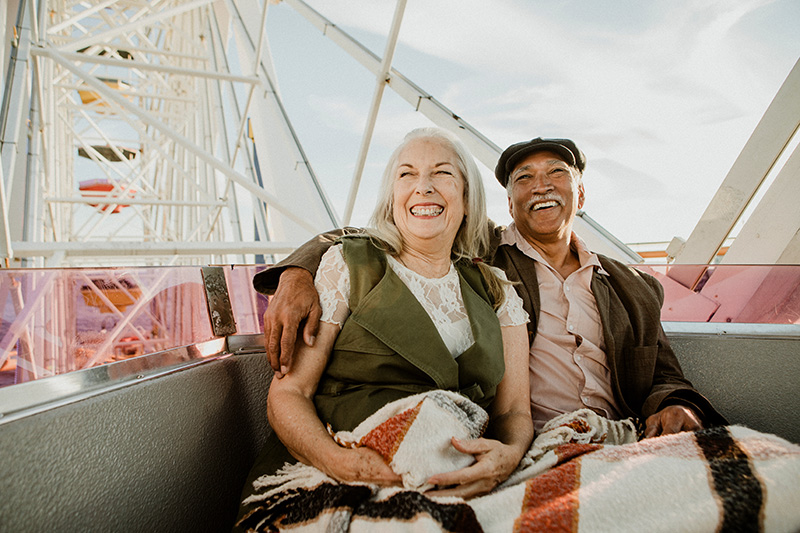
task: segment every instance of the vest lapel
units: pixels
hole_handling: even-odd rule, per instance
[[[351,314],[350,318],[408,361],[432,378],[440,389],[458,389],[458,365],[453,359],[426,311],[404,284],[388,266],[382,278],[371,292],[365,297]]]
[[[477,383],[482,380],[476,378],[476,374],[482,375],[483,381],[489,384],[493,390],[501,380],[505,369],[503,357],[487,358],[484,354],[491,353],[498,346],[502,346],[502,336],[499,323],[496,319],[496,313],[489,304],[475,289],[461,270],[459,269],[461,292],[470,321],[472,331],[475,342],[457,358],[460,374],[460,384]],[[477,390],[460,390],[474,401],[479,402],[488,391],[477,386]]]

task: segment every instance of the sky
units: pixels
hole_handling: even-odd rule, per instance
[[[408,0],[392,66],[502,148],[536,136],[573,138],[587,156],[585,212],[625,243],[668,241],[675,236],[687,238],[791,68],[800,58],[800,2],[793,0],[677,0],[666,2],[571,0]],[[312,167],[339,216],[343,215],[375,84],[373,76],[284,2],[269,7],[267,29],[281,97]],[[432,124],[389,89],[384,96],[351,224],[366,225],[375,202],[375,189],[389,155],[408,130]],[[394,12],[394,0],[306,0],[308,4],[381,57]],[[489,216],[499,223],[509,223],[507,197],[489,169],[479,165],[484,173]]]

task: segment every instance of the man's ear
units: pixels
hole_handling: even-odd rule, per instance
[[[578,187],[579,196],[578,199],[578,208],[581,210],[583,206],[585,201],[585,194],[583,182],[581,180],[581,182]]]
[[[513,219],[513,212],[512,201],[511,196],[508,196],[508,203],[509,213],[512,217]]]

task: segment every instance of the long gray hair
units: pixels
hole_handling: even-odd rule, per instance
[[[451,255],[454,260],[462,258],[470,259],[483,257],[488,251],[489,236],[487,226],[484,189],[480,172],[471,154],[459,139],[449,132],[438,128],[428,127],[413,130],[406,135],[403,141],[393,152],[384,171],[379,191],[377,204],[369,223],[368,234],[382,243],[389,254],[398,255],[403,249],[403,240],[393,218],[393,187],[401,153],[411,142],[422,139],[430,139],[442,142],[456,154],[456,166],[464,179],[464,200],[466,215],[457,233],[451,249]]]

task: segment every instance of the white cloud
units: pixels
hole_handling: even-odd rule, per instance
[[[685,0],[667,3],[623,2],[599,5],[594,2],[555,3],[524,0],[478,1],[408,0],[397,57],[416,71],[415,60],[434,65],[422,71],[432,78],[413,80],[425,89],[434,85],[446,87],[434,96],[501,146],[534,136],[570,136],[578,142],[590,159],[587,179],[592,184],[587,211],[624,241],[667,239],[678,233],[686,238],[800,52],[800,36],[788,42],[771,42],[769,32],[749,31],[759,16],[781,17],[782,11],[792,12],[790,3],[766,0]],[[394,11],[394,2],[327,0],[312,3],[332,21],[365,37],[379,54]],[[375,139],[387,149],[420,121],[418,114],[405,115],[400,106],[382,111]],[[357,122],[358,106],[339,108],[350,128]],[[491,196],[495,214],[505,210],[504,197]]]

